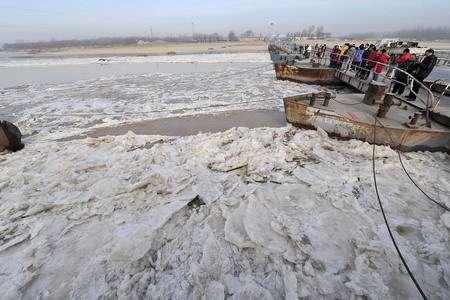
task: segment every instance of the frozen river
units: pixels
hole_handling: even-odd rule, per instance
[[[329,138],[323,131],[302,130],[279,123],[257,128],[235,127],[223,132],[209,133],[208,126],[198,134],[179,136],[166,130],[163,121],[182,116],[218,124],[227,116],[232,119],[246,111],[262,112],[259,118],[264,119],[270,111],[281,112],[283,97],[314,91],[322,88],[276,80],[268,54],[241,53],[142,57],[26,57],[1,59],[0,117],[16,124],[24,134],[25,148],[17,153],[0,153],[0,289],[3,299],[94,299],[98,298],[167,299],[296,299],[304,297],[315,299],[421,299],[419,294],[394,249],[381,214],[373,182],[374,170],[381,200],[395,238],[411,270],[429,299],[448,299],[450,283],[450,213],[421,193],[403,170],[398,154],[388,147],[371,145],[357,140],[341,141]],[[415,183],[431,198],[446,207],[450,206],[450,155],[443,153],[412,152],[401,154],[402,163]],[[137,124],[147,124],[149,131],[130,132]]]
[[[205,63],[173,63],[162,60],[154,62],[148,62],[149,59],[129,58],[128,60],[121,57],[117,57],[101,58],[97,57],[83,58],[54,58],[22,56],[16,57],[8,60],[5,54],[2,61],[0,57],[0,88],[10,87],[24,85],[49,83],[51,84],[64,83],[89,79],[94,79],[102,77],[161,73],[168,74],[199,73],[211,73],[230,68],[234,68],[237,63],[239,68],[256,66],[255,64],[242,62],[234,63],[227,62]]]

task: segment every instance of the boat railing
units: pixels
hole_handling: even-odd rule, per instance
[[[392,84],[396,82],[404,84],[394,79],[395,74],[397,71],[406,75],[408,79],[406,86],[410,87],[412,93],[424,104],[428,107],[433,109],[436,107],[433,94],[429,88],[419,81],[412,75],[401,69],[390,64],[384,64],[374,60],[370,60],[362,58],[360,62],[365,62],[366,66],[368,61],[373,63],[373,65],[370,69],[362,67],[359,65],[349,61],[350,56],[339,53],[331,53],[331,49],[324,52],[312,51],[310,57],[310,58],[316,62],[316,58],[320,64],[326,66],[330,66],[331,62],[333,61],[337,62],[336,68],[345,73],[346,72],[353,68],[357,71],[366,71],[371,74],[375,73],[373,69],[377,64],[382,65],[383,69],[387,69],[386,73],[376,73],[383,78],[382,83],[388,78]],[[415,92],[413,90],[414,85],[418,85],[427,91],[427,99],[423,101],[422,97]],[[332,54],[334,55],[334,59],[330,59]],[[367,78],[371,78],[369,74]],[[339,62],[341,66],[339,68]]]
[[[412,75],[401,69],[391,64],[384,64],[377,61],[365,59],[361,59],[367,66],[367,62],[373,62],[373,67],[369,68],[361,67],[360,64],[353,64],[353,61],[350,61],[350,56],[338,53],[334,53],[334,60],[331,59],[332,49],[326,49],[321,52],[320,48],[312,47],[312,51],[307,51],[307,46],[296,45],[296,49],[303,49],[303,52],[295,51],[295,48],[290,44],[285,42],[277,45],[289,54],[301,55],[307,53],[302,57],[312,62],[317,62],[325,66],[330,66],[332,61],[337,61],[337,65],[336,68],[345,73],[351,69],[355,70],[356,74],[361,71],[368,72],[368,79],[374,72],[374,67],[378,64],[382,65],[386,72],[377,73],[382,79],[382,83],[389,79],[389,90],[392,90],[393,83],[398,83],[404,85],[409,88],[411,94],[415,95],[417,99],[425,105],[424,111],[427,125],[430,127],[430,118],[429,120],[430,111],[434,111],[440,102],[435,100],[435,96],[430,89]],[[395,78],[396,71],[402,73],[407,77],[406,83],[397,81]],[[426,99],[414,91],[415,86],[420,86],[426,93]],[[449,62],[450,58],[445,58],[440,55],[440,59]]]
[[[330,62],[337,62],[336,68],[341,72],[345,73],[353,68],[357,74],[362,71],[368,73],[367,79],[375,73],[374,70],[377,64],[383,66],[383,68],[387,69],[386,73],[376,73],[382,78],[382,82],[388,80],[390,81],[389,90],[391,90],[394,83],[398,83],[409,87],[411,93],[425,105],[425,116],[427,125],[430,126],[429,115],[431,111],[435,110],[439,102],[435,101],[435,97],[431,90],[409,73],[399,68],[389,64],[385,64],[374,60],[362,59],[360,60],[366,64],[369,62],[373,63],[372,67],[366,68],[361,66],[350,61],[350,56],[337,53],[333,53],[333,57],[331,52],[330,50],[330,55],[325,54],[318,58],[320,64],[327,65],[327,60]],[[396,72],[403,73],[407,77],[406,84],[398,81],[394,79]],[[418,85],[426,92],[426,99],[422,99],[421,95],[420,95],[414,91],[414,87]]]
[[[276,40],[272,40],[271,43],[275,45],[282,50],[288,54],[298,54],[303,55],[307,54],[305,58],[316,57],[327,53],[330,54],[332,49],[328,49],[325,51],[319,51],[319,48],[315,48],[314,46],[310,45],[304,45],[300,44],[298,45],[289,41]],[[437,59],[436,65],[446,66],[450,66],[450,50],[435,50],[435,55]],[[308,46],[310,46],[314,49],[308,51]]]

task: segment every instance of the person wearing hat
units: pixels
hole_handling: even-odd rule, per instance
[[[423,84],[423,80],[430,74],[437,62],[437,58],[434,54],[434,49],[429,49],[425,51],[425,56],[422,62],[415,64],[410,68],[412,73],[416,80]],[[414,81],[412,90],[408,96],[406,96],[409,100],[414,101],[419,90],[421,85]]]

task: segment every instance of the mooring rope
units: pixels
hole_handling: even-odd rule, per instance
[[[438,205],[444,209],[448,211],[450,211],[450,209],[443,204],[440,203],[432,198],[424,191],[423,191],[413,179],[409,173],[406,169],[403,163],[403,161],[399,149],[398,151],[398,147],[394,147],[395,151],[396,151],[399,158],[400,163],[404,171],[413,184],[431,201]],[[375,118],[376,120],[382,127],[387,133],[392,143],[393,144],[394,144],[393,140],[388,130],[387,129],[378,118]]]
[[[376,125],[377,119],[375,116],[374,130],[373,149],[372,158],[373,164],[372,168],[374,181],[374,185],[377,197],[382,214],[388,231],[391,239],[398,254],[409,275],[413,281],[416,287],[419,291],[423,299],[428,300],[428,299],[419,284],[416,280],[404,258],[398,246],[392,233],[384,211],[384,209],[380,197],[378,189],[376,177],[375,158],[375,150],[376,144],[375,146],[376,134]]]

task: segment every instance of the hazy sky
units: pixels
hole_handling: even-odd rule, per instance
[[[154,36],[165,36],[192,35],[192,22],[196,33],[217,33],[227,36],[231,29],[238,35],[250,29],[257,35],[262,35],[299,31],[311,25],[323,25],[326,32],[330,32],[335,35],[358,32],[377,31],[384,32],[402,28],[450,26],[450,0],[423,0],[419,1],[389,0],[370,1],[340,0],[264,0],[250,1],[224,0],[218,1],[208,0],[64,0],[0,0],[0,44],[18,41],[34,41],[55,39],[59,40],[104,37],[143,36],[151,36],[151,27]]]

